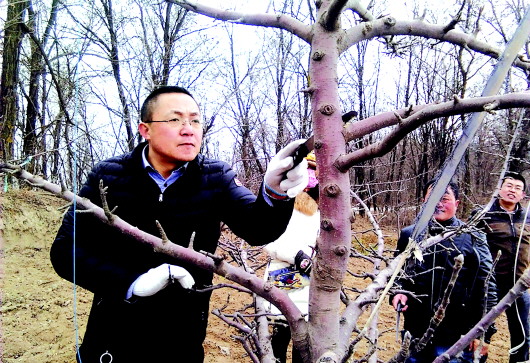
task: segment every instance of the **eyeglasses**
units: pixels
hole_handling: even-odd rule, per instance
[[[187,123],[189,123],[191,127],[195,129],[199,129],[202,128],[202,124],[201,120],[195,119],[187,121],[176,118],[172,118],[174,119],[155,121],[157,120],[145,121],[143,122],[146,123],[151,123],[160,122],[167,123],[172,126],[177,127],[182,127]]]

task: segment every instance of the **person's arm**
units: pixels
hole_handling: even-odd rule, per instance
[[[397,256],[405,250],[408,244],[412,229],[412,226],[409,226],[400,231],[399,237],[397,242],[396,249],[394,255]],[[390,295],[389,301],[396,311],[398,310],[398,303],[402,304],[401,305],[400,310],[405,312],[408,308],[407,302],[408,296],[404,294],[399,293],[394,295]],[[407,280],[402,280],[398,278],[395,281],[395,283],[399,288],[404,289],[404,285],[407,285]]]
[[[291,143],[281,150],[270,162],[257,198],[246,188],[236,181],[235,173],[226,165],[222,175],[226,186],[222,206],[223,219],[236,235],[255,245],[268,243],[279,238],[286,228],[290,219],[294,204],[294,197],[306,187],[308,182],[307,163],[305,159],[298,165],[293,168],[293,164],[291,155],[303,139]],[[267,201],[263,195],[268,195]]]
[[[125,298],[127,291],[132,283],[142,274],[147,271],[149,267],[129,256],[125,247],[128,242],[134,243],[131,238],[104,224],[89,213],[75,213],[72,206],[65,216],[51,248],[50,256],[53,267],[60,276],[90,291],[120,298]],[[96,204],[101,205],[99,194],[99,176],[96,167],[90,174],[85,184],[79,194]]]
[[[294,265],[297,254],[301,251],[306,255],[310,256],[312,252],[311,246],[314,248],[318,233],[318,229],[320,222],[318,213],[312,216],[308,216],[296,211],[294,211],[285,232],[275,241],[268,244],[264,248],[271,258],[286,262]]]

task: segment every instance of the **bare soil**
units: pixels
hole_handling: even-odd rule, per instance
[[[21,362],[36,363],[74,363],[76,341],[81,344],[92,298],[91,293],[60,278],[54,271],[49,260],[49,250],[62,217],[62,212],[58,209],[66,204],[63,200],[42,191],[19,190],[0,195],[0,233],[1,263],[0,276],[1,286],[0,326],[1,362],[8,363]],[[205,363],[251,362],[239,343],[232,338],[238,332],[211,314],[205,346],[206,356]],[[379,328],[383,333],[379,341],[382,350],[378,353],[380,358],[386,360],[396,352],[395,331],[395,313],[385,303],[380,318]],[[499,331],[493,338],[488,362],[507,362],[508,337],[504,315],[497,323]],[[213,293],[211,308],[219,308],[228,304],[228,310],[243,306],[251,301],[248,295],[221,288]],[[368,281],[349,277],[346,283],[350,287],[362,288]],[[365,271],[369,266],[364,262],[356,261],[351,270],[358,273]],[[360,231],[369,229],[367,222],[359,220],[356,224]],[[389,245],[395,244],[395,231],[389,239]],[[355,357],[360,358],[364,349],[360,346]],[[356,297],[352,291],[351,298]],[[221,277],[217,282],[223,282]]]

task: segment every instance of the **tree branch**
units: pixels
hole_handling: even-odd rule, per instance
[[[445,316],[445,313],[450,301],[450,297],[457,279],[460,271],[464,263],[464,256],[460,254],[454,258],[455,262],[450,280],[445,290],[442,300],[435,313],[431,319],[427,330],[418,342],[413,349],[416,351],[421,351],[425,347],[432,337],[436,329],[440,324]]]
[[[489,105],[496,104],[496,109],[505,109],[517,107],[530,107],[530,93],[526,91],[495,96],[470,98],[436,104],[416,106],[412,110],[409,108],[383,113],[346,125],[343,132],[345,139],[350,141],[386,127],[397,125],[397,127],[380,141],[338,158],[335,163],[336,167],[343,172],[358,163],[375,157],[379,157],[387,153],[409,133],[429,121],[439,118],[473,112],[481,112]],[[396,117],[397,113],[401,118]]]
[[[203,5],[196,1],[180,0],[165,0],[176,4],[196,13],[204,15],[215,19],[227,21],[240,24],[277,28],[285,30],[295,35],[310,44],[312,36],[311,31],[312,27],[304,24],[297,20],[289,16],[282,14],[271,14],[261,13],[253,14],[219,9],[214,7]]]
[[[433,363],[442,363],[448,361],[470,344],[472,340],[476,338],[484,332],[495,320],[501,314],[519,297],[530,287],[530,267],[523,274],[506,296],[494,307],[465,335],[461,338],[442,355],[436,358]]]
[[[325,14],[324,13],[320,22],[324,29],[330,31],[334,31],[338,29],[339,25],[339,21],[338,21],[343,10],[348,1],[349,0],[333,0],[329,6],[328,10]]]
[[[410,20],[397,20],[390,16],[360,24],[349,29],[339,45],[339,52],[341,53],[360,41],[382,36],[394,35],[415,36],[426,38],[435,39],[468,48],[472,50],[491,57],[497,60],[501,55],[503,51],[492,46],[489,43],[478,40],[473,34],[469,34],[456,30],[452,30],[446,31],[447,25],[437,25],[429,24],[420,19]],[[521,60],[521,57],[517,57],[513,64],[527,73],[530,71],[530,62]]]

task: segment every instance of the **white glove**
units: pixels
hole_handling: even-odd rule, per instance
[[[307,140],[301,139],[290,143],[279,151],[270,161],[264,177],[265,189],[268,195],[275,199],[285,199],[286,197],[293,198],[305,189],[309,181],[307,160],[304,158],[301,163],[292,169],[294,163],[292,155],[298,147]]]
[[[137,296],[144,297],[153,295],[163,289],[175,279],[180,283],[183,288],[190,289],[195,283],[194,279],[186,269],[178,266],[167,264],[163,264],[150,270],[137,278],[133,284],[132,293]]]

